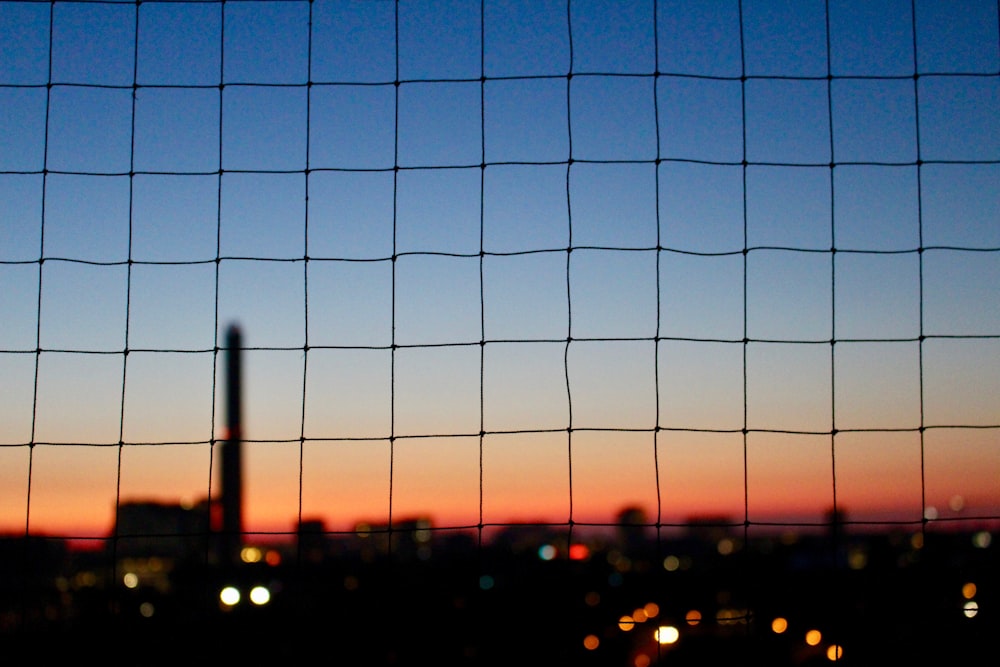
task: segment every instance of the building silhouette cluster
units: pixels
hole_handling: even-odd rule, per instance
[[[283,541],[243,535],[238,563],[219,557],[209,502],[190,507],[138,502],[121,505],[116,532],[97,549],[78,549],[60,538],[9,536],[0,540],[0,642],[9,653],[43,660],[103,657],[132,664],[172,664],[191,659],[312,659],[316,654],[369,664],[577,664],[642,666],[759,661],[774,665],[846,664],[882,664],[929,659],[968,660],[991,647],[997,627],[997,556],[989,530],[942,529],[927,525],[882,531],[849,531],[839,520],[807,532],[763,532],[719,518],[698,519],[681,526],[656,528],[637,509],[623,509],[613,531],[589,531],[564,525],[513,525],[486,530],[438,528],[422,517],[385,524],[360,523],[350,532],[327,531],[319,520],[305,520]]]
[[[682,525],[657,525],[638,507],[621,508],[613,525],[519,524],[465,528],[437,527],[427,516],[359,523],[350,531],[331,531],[318,519],[301,519],[293,533],[280,536],[245,534],[242,521],[239,331],[231,328],[227,340],[227,429],[222,452],[220,497],[189,505],[135,501],[120,504],[112,534],[87,549],[62,538],[37,535],[0,535],[0,647],[13,662],[93,659],[133,665],[171,665],[191,661],[308,661],[376,665],[618,665],[623,666],[757,664],[799,666],[836,662],[864,665],[970,661],[991,653],[1000,624],[995,525],[970,521],[870,526],[850,523],[844,513],[832,513],[821,526],[763,527],[723,517],[696,517]]]

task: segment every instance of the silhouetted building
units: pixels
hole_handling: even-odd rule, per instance
[[[389,555],[402,561],[427,560],[431,555],[432,533],[432,523],[429,518],[418,517],[399,521],[394,521],[390,524],[359,523],[356,527],[356,534],[360,541],[360,553],[364,560]]]
[[[634,554],[643,550],[649,544],[649,535],[648,516],[641,507],[629,506],[619,512],[616,519],[618,534],[621,545],[627,553]]]
[[[300,520],[297,530],[298,550],[302,559],[311,563],[319,563],[329,556],[330,542],[327,536],[324,523],[321,519]]]
[[[207,540],[209,532],[209,502],[203,501],[192,507],[153,501],[124,502],[118,507],[115,534],[117,540],[112,545],[119,557],[148,557],[153,556],[180,560],[185,559],[204,560],[207,554]]]

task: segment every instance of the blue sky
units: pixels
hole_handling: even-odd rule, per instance
[[[996,3],[876,2],[572,2],[0,2],[0,278],[0,370],[3,374],[0,467],[14,526],[31,513],[42,526],[72,494],[96,522],[108,516],[117,497],[191,497],[208,492],[210,441],[221,416],[213,395],[217,341],[228,322],[241,322],[248,346],[248,432],[251,487],[285,496],[249,508],[262,525],[304,512],[340,522],[386,513],[391,481],[395,507],[477,522],[514,519],[529,511],[564,520],[570,494],[578,521],[634,501],[674,519],[711,506],[739,518],[768,510],[820,514],[838,485],[845,506],[920,508],[962,494],[995,509],[986,480],[1000,469],[995,428],[973,438],[961,428],[914,434],[918,426],[996,426],[1000,412],[1000,301],[1000,41]],[[529,506],[514,479],[524,458],[553,499]],[[358,479],[357,504],[331,511],[324,479]],[[907,491],[872,500],[862,490],[898,483]],[[752,508],[742,505],[744,486],[763,490]],[[118,442],[188,444],[117,449]],[[830,458],[843,441],[840,471]],[[807,499],[799,486],[825,491]]]

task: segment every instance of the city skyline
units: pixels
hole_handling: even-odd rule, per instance
[[[321,518],[335,532],[358,522],[427,515],[440,527],[520,523],[611,523],[620,509],[637,505],[656,523],[679,525],[693,516],[725,516],[738,523],[822,523],[834,507],[861,523],[1000,516],[1000,294],[1000,32],[996,2],[968,2],[960,11],[931,2],[721,2],[710,7],[681,2],[303,2],[0,3],[0,108],[0,281],[0,532],[102,537],[112,530],[116,507],[132,501],[195,503],[218,489],[219,446],[224,438],[222,375],[225,327],[238,322],[245,338],[245,530],[294,533],[296,520]]]

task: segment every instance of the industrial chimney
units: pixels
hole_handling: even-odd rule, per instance
[[[221,449],[221,506],[222,516],[220,557],[223,564],[236,564],[242,544],[243,524],[242,459],[242,409],[241,360],[242,335],[239,326],[234,324],[227,329],[225,344],[225,409],[226,429]]]

